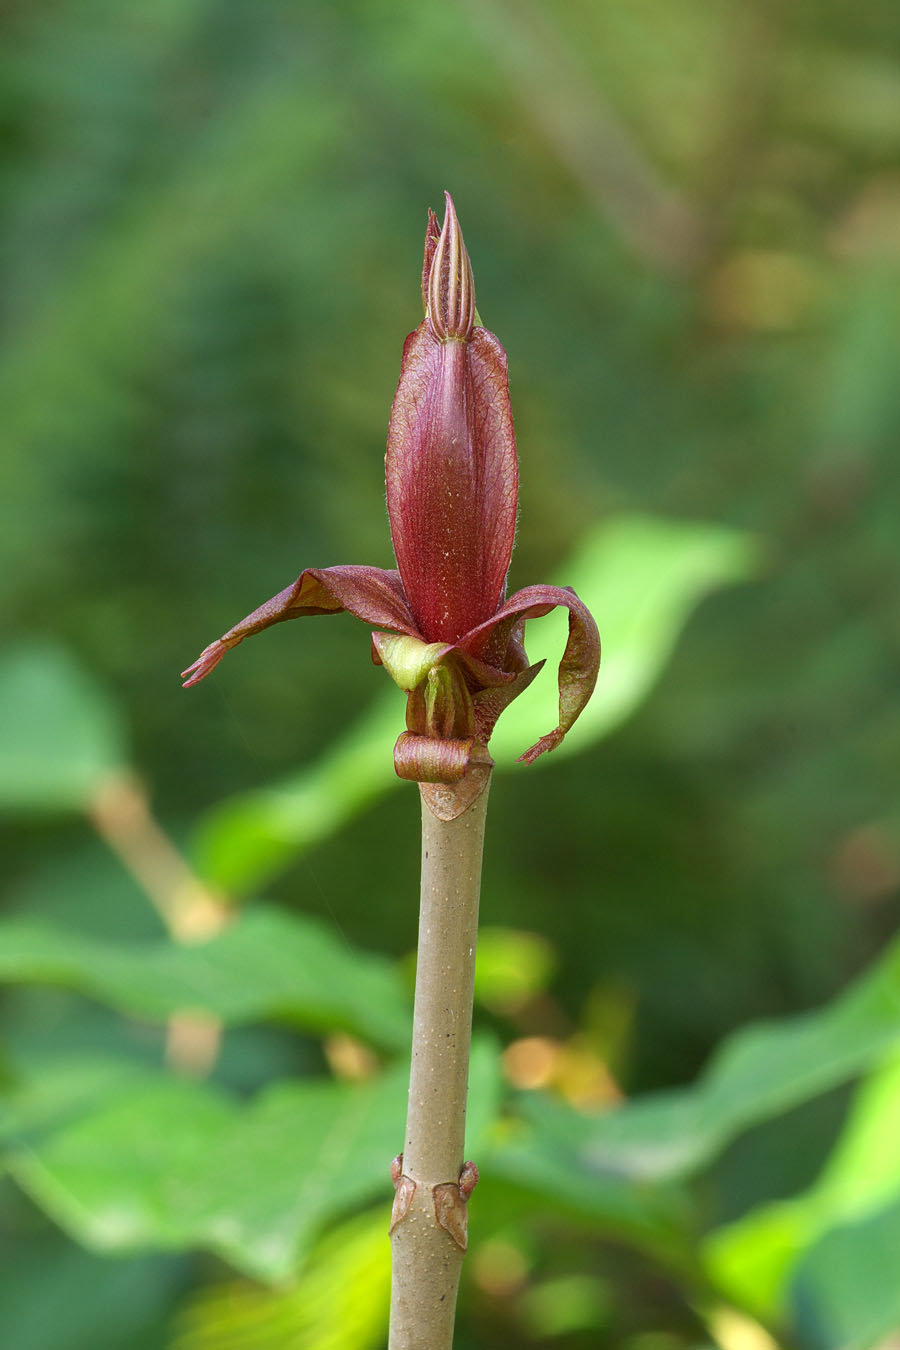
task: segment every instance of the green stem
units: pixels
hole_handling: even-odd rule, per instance
[[[470,1172],[459,1186],[464,1157],[466,1103],[483,842],[491,763],[475,762],[458,788],[422,787],[422,882],[409,1100],[404,1152],[392,1221],[393,1275],[389,1350],[451,1350],[457,1294],[466,1242],[466,1204]]]

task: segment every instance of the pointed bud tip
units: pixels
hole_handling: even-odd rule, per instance
[[[205,678],[215,667],[226,653],[227,648],[222,641],[218,640],[208,646],[194,662],[181,673],[184,688],[189,688],[195,685]]]
[[[435,212],[429,207],[427,213],[422,280],[422,294],[423,310],[427,315],[428,309],[428,286],[432,262],[440,235],[440,229]]]
[[[428,274],[426,283],[423,288],[429,324],[434,335],[439,341],[454,339],[466,341],[471,337],[475,316],[474,281],[470,262],[451,196],[445,191],[446,208],[443,226],[436,242],[431,249],[433,214],[429,213],[429,225],[426,234],[425,266]]]

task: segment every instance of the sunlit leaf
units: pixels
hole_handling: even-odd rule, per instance
[[[229,1024],[243,1024],[264,1018],[284,1019],[315,1030],[346,1029],[385,1046],[404,1046],[409,1039],[410,1007],[404,982],[384,958],[352,948],[313,919],[257,906],[206,943],[182,944],[165,939],[135,943],[113,942],[72,932],[48,923],[18,919],[0,920],[0,982],[29,982],[65,986],[96,998],[133,1017],[162,1021],[177,1011],[203,1011]]]
[[[475,976],[475,997],[477,1001],[498,1012],[513,1012],[546,988],[556,966],[556,957],[549,943],[538,934],[514,929],[485,926],[479,929]]]
[[[231,1282],[199,1290],[182,1314],[169,1350],[222,1350],[224,1337],[230,1350],[374,1350],[383,1344],[387,1325],[390,1288],[390,1247],[387,1237],[384,1206],[336,1226],[313,1247],[297,1281],[285,1290],[270,1290],[242,1282]]]
[[[745,1218],[713,1233],[704,1245],[706,1263],[712,1276],[730,1296],[766,1316],[783,1316],[787,1313],[792,1278],[811,1250],[823,1244],[833,1230],[861,1223],[900,1203],[900,1060],[895,1060],[866,1080],[857,1092],[843,1132],[816,1183],[800,1197],[755,1209]],[[883,1270],[885,1289],[893,1285],[888,1268]]]
[[[573,586],[597,618],[603,642],[603,660],[597,688],[590,704],[560,749],[538,763],[557,763],[562,755],[586,748],[621,724],[644,699],[659,676],[690,613],[702,596],[716,587],[746,579],[759,567],[759,546],[750,536],[724,527],[631,516],[611,520],[591,535],[557,576],[558,583]],[[403,701],[390,690],[323,757],[275,789],[246,793],[214,807],[199,824],[192,853],[205,878],[231,891],[248,890],[286,865],[291,859],[339,827],[360,808],[398,783],[392,768],[391,746],[403,725]],[[565,645],[565,618],[561,613],[530,623],[526,637],[531,661],[548,657],[548,668],[502,716],[490,746],[499,770],[525,771],[513,761],[542,732],[557,724],[557,689],[551,666]]]
[[[126,1251],[150,1245],[172,1248],[189,1244],[196,1216],[194,1174],[211,1141],[225,1136],[235,1117],[235,1105],[208,1085],[146,1076],[142,1082],[132,1082],[117,1095],[51,1133],[11,1147],[7,1160],[10,1172],[38,1204],[62,1227],[93,1250]]]
[[[89,1248],[113,1252],[149,1248],[174,1249],[202,1247],[219,1253],[237,1267],[261,1279],[279,1281],[289,1277],[325,1222],[381,1196],[388,1219],[390,1193],[389,1163],[402,1144],[406,1105],[407,1069],[405,1063],[370,1081],[352,1084],[310,1079],[276,1084],[243,1106],[212,1087],[148,1072],[122,1079],[120,1092],[106,1094],[97,1105],[83,1098],[45,1128],[25,1128],[34,1113],[26,1086],[13,1096],[20,1124],[6,1150],[6,1162],[13,1177],[58,1224]],[[499,1076],[496,1048],[484,1042],[473,1046],[466,1148],[475,1151],[498,1109]],[[44,1093],[55,1072],[52,1062],[40,1065]]]

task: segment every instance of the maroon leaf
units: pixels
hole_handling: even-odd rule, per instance
[[[571,588],[536,585],[521,590],[504,603],[490,619],[462,638],[457,646],[464,650],[479,650],[492,630],[500,628],[511,619],[515,621],[510,636],[511,642],[517,639],[516,625],[521,621],[544,616],[561,604],[569,610],[569,630],[567,643],[558,669],[559,701],[559,724],[519,757],[519,761],[530,765],[539,755],[556,747],[585,707],[594,689],[599,669],[601,646],[596,623],[587,608]]]
[[[299,617],[339,613],[344,609],[367,622],[392,631],[418,636],[396,571],[364,566],[349,565],[318,569],[305,569],[294,583],[264,603],[204,650],[194,663],[182,672],[185,688],[194,685],[210,673],[226,653],[246,638],[274,624]]]
[[[509,677],[509,683],[487,688],[475,695],[472,699],[477,740],[487,745],[499,717],[506,707],[526,689],[544,666],[546,661],[542,660]]]

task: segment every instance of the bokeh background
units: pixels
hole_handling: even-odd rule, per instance
[[[897,466],[900,281],[900,9],[886,1],[776,5],[763,0],[464,0],[460,3],[41,0],[5,8],[0,66],[2,317],[0,800],[2,807],[0,1285],[5,1350],[375,1350],[384,1343],[386,1164],[401,1134],[403,1041],[415,924],[417,800],[389,776],[404,700],[369,663],[367,632],[350,618],[277,628],[234,653],[209,683],[182,695],[176,674],[211,639],[309,565],[391,561],[383,498],[383,443],[403,337],[416,323],[424,211],[452,190],[475,268],[480,313],[508,348],[521,463],[521,530],[510,581],[575,583],[592,603],[606,647],[597,699],[565,753],[528,772],[510,761],[552,722],[552,678],[532,711],[517,703],[498,739],[485,882],[471,1132],[482,1172],[458,1325],[459,1350],[504,1346],[653,1350],[889,1347],[900,1333],[900,949],[889,945],[900,909]]]

